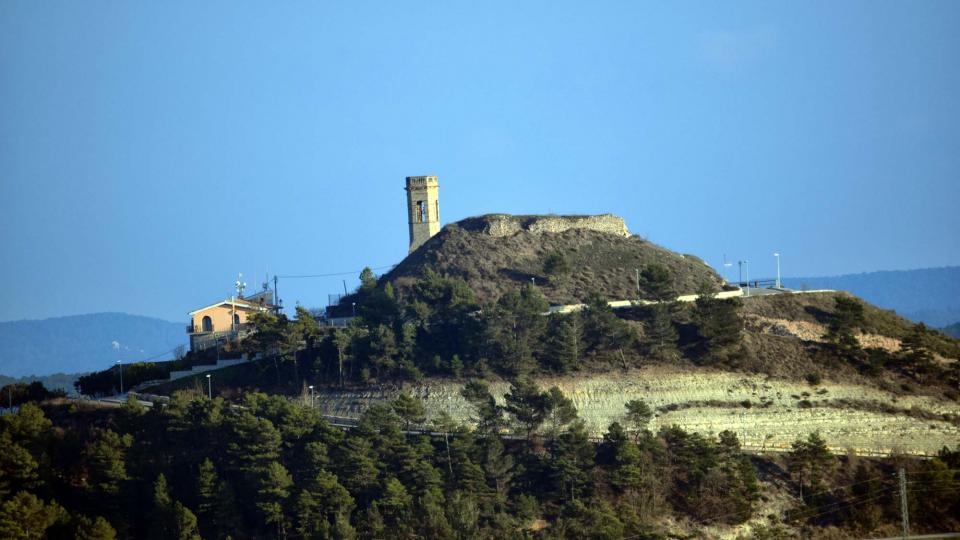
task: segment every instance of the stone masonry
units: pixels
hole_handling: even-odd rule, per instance
[[[476,230],[495,237],[501,237],[510,236],[521,231],[526,231],[534,233],[558,233],[573,229],[586,229],[625,237],[629,237],[630,233],[621,217],[610,214],[606,214],[587,216],[561,216],[547,215],[525,216],[515,216],[507,214],[491,214],[469,219],[468,228]]]
[[[438,178],[434,176],[412,176],[406,178],[406,184],[410,243],[409,248],[410,254],[440,230],[438,191],[439,191]]]

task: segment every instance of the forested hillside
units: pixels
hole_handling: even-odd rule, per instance
[[[463,395],[474,404],[478,427],[471,431],[442,419],[429,426],[429,435],[415,432],[423,418],[422,404],[407,395],[367,410],[355,428],[346,431],[330,426],[308,405],[255,393],[246,394],[240,408],[199,394],[176,394],[167,407],[146,410],[132,398],[120,409],[101,409],[92,404],[23,406],[18,413],[0,418],[0,538],[391,538],[480,539],[485,538],[652,539],[724,532],[756,538],[847,538],[891,535],[899,529],[896,467],[905,467],[911,491],[911,514],[914,533],[957,528],[960,453],[945,450],[938,459],[851,459],[832,455],[817,434],[796,441],[788,455],[753,459],[742,453],[735,432],[706,437],[673,427],[652,433],[645,428],[652,412],[642,401],[631,402],[600,440],[589,440],[570,401],[555,388],[544,390],[521,380],[514,383],[503,407],[495,403],[482,382],[468,384]],[[521,436],[503,439],[499,430],[508,424]]]

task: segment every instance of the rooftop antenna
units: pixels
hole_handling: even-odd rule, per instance
[[[237,282],[236,280],[235,285],[239,299],[243,299],[243,292],[247,285],[246,283],[242,281],[242,273],[239,272]]]

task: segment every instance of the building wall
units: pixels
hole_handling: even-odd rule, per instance
[[[205,316],[210,316],[213,326],[213,331],[217,332],[230,331],[232,327],[232,316],[234,312],[232,308],[228,305],[218,305],[193,314],[191,324],[196,332],[202,332],[202,321]],[[249,315],[256,311],[252,309],[238,306],[237,305],[235,313],[239,316],[239,323],[244,324],[248,322]]]
[[[440,230],[439,201],[438,193],[439,189],[437,176],[413,176],[406,178],[407,203],[408,211],[409,235],[410,239],[409,252],[412,252]]]

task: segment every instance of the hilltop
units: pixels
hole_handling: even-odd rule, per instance
[[[516,216],[505,214],[491,214],[465,219],[448,225],[380,279],[391,283],[402,293],[429,268],[439,273],[465,280],[481,304],[495,301],[509,291],[514,291],[533,280],[551,304],[567,304],[583,302],[593,293],[608,299],[636,299],[636,270],[654,262],[668,268],[675,289],[679,294],[695,292],[704,285],[719,291],[723,281],[707,264],[695,256],[680,254],[656,245],[638,236],[630,234],[622,218],[608,214],[593,216]],[[545,268],[553,255],[560,269],[552,274]]]

